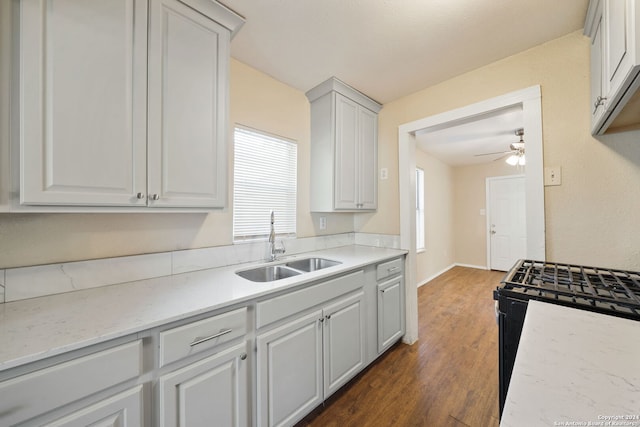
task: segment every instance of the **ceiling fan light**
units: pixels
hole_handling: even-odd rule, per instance
[[[518,156],[516,155],[511,155],[506,159],[506,163],[512,166],[515,166],[517,163],[518,165]]]
[[[518,165],[520,166],[524,166],[526,163],[525,155],[523,154],[519,157],[518,161]]]

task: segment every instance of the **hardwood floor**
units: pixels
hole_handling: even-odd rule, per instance
[[[411,346],[399,343],[327,401],[324,407],[317,409],[300,422],[297,426],[416,426],[489,427],[498,426],[498,330],[495,322],[492,292],[505,273],[456,267],[418,289],[419,329],[419,340]]]

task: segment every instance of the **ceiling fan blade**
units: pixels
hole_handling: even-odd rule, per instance
[[[512,150],[500,152],[486,153],[473,155],[476,156],[485,156],[489,155],[504,154],[510,153],[513,151]]]
[[[511,152],[507,152],[507,153],[493,160],[494,161],[498,161],[502,159],[503,159],[513,153]]]

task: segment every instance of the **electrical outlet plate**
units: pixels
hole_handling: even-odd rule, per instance
[[[385,180],[388,179],[388,169],[386,168],[381,168],[380,171],[380,178],[381,180]]]
[[[325,230],[326,228],[326,217],[323,216],[319,218],[319,226],[320,230]]]

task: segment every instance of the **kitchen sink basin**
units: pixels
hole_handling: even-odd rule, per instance
[[[286,263],[286,266],[300,271],[309,272],[318,270],[334,266],[341,264],[341,262],[326,259],[322,258],[307,258],[293,261]]]
[[[255,282],[268,282],[295,276],[301,274],[301,272],[282,265],[271,265],[267,266],[264,266],[242,271],[235,272],[236,274],[248,280]]]
[[[269,282],[299,275],[304,273],[318,270],[342,264],[340,262],[322,258],[306,258],[288,262],[284,264],[262,266],[251,269],[236,272],[236,274],[248,280],[255,282]]]

